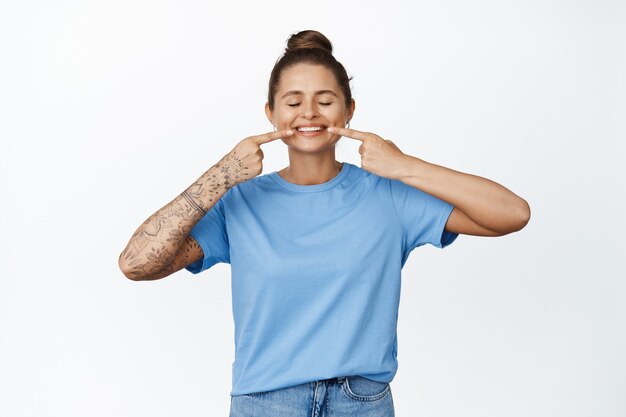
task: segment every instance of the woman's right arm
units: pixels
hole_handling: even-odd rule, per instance
[[[132,280],[150,280],[162,278],[161,272],[174,261],[176,255],[182,247],[190,231],[204,215],[234,184],[231,179],[236,172],[231,160],[224,159],[211,167],[192,184],[179,195],[152,215],[139,226],[130,239],[126,247],[119,256],[119,266],[126,277]],[[187,244],[193,243],[188,240]]]
[[[162,278],[196,261],[201,250],[193,238],[188,237],[189,232],[229,189],[240,183],[261,174],[263,154],[259,145],[289,135],[285,130],[247,138],[238,143],[235,148],[209,169],[179,195],[148,218],[134,233],[118,259],[119,267],[126,277],[132,280],[152,280]]]

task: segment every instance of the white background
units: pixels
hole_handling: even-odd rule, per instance
[[[398,372],[391,386],[398,416],[475,417],[626,416],[626,294],[624,256],[626,100],[626,3],[615,0],[584,0],[380,2],[277,2],[0,0],[0,416],[34,416],[227,416],[234,348],[229,265],[220,264],[196,277],[185,270],[155,282],[132,282],[118,270],[117,258],[135,229],[155,211],[172,200],[244,137],[272,130],[263,110],[270,71],[291,32],[315,28],[328,36],[351,76],[357,108],[351,127],[392,139],[404,152],[453,169],[487,177],[508,187],[531,203],[532,220],[521,232],[497,238],[462,236],[449,248],[422,247],[413,252],[404,270],[399,323]],[[288,165],[286,146],[278,140],[264,146],[265,174]],[[359,164],[358,143],[344,138],[338,144],[337,159]]]

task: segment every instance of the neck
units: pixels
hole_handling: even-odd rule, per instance
[[[335,161],[335,153],[334,148],[331,151],[317,154],[307,154],[289,150],[289,166],[279,171],[280,176],[289,182],[299,185],[314,185],[324,183],[333,179],[341,170],[343,164]]]

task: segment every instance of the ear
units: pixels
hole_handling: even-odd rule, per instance
[[[266,102],[265,107],[265,112],[268,119],[273,126],[274,124],[272,115],[272,111],[271,111],[269,106],[269,102]]]
[[[352,119],[356,106],[355,101],[352,97],[350,106],[348,110],[348,115],[347,122],[348,122]]]

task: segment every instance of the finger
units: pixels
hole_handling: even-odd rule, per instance
[[[344,128],[335,126],[326,128],[331,133],[337,134],[342,136],[359,140],[363,141],[373,136],[371,133],[363,132],[357,130]]]
[[[293,135],[293,130],[289,129],[280,130],[275,132],[268,132],[268,133],[252,137],[253,140],[259,145],[270,142],[275,140]]]

